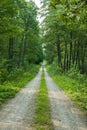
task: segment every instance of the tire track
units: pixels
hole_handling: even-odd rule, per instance
[[[34,115],[34,111],[35,107],[34,109],[35,100],[38,90],[40,84],[40,80],[42,72],[42,70],[41,68],[37,76],[31,81],[26,85],[26,87],[21,90],[16,96],[16,97],[9,101],[8,102],[8,103],[3,106],[2,110],[0,110],[0,130],[34,130],[34,128],[32,126]]]
[[[46,69],[44,69],[45,73],[45,78],[48,90],[49,99],[50,103],[51,111],[52,121],[54,128],[54,130],[87,130],[87,121],[83,113],[78,110],[74,105],[72,102],[66,95],[54,82],[50,77],[46,71]]]

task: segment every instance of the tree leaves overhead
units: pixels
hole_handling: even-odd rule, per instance
[[[58,65],[58,66],[62,68],[64,70],[68,70],[73,66],[77,67],[79,68],[81,72],[87,72],[87,71],[85,68],[87,64],[87,57],[86,59],[87,53],[87,43],[86,45],[87,39],[87,2],[86,0],[80,1],[82,0],[49,0],[48,4],[47,2],[48,7],[48,9],[46,5],[46,8],[44,7],[47,11],[46,10],[47,14],[44,20],[43,33],[44,38],[47,49],[47,54],[46,58],[47,58],[49,62],[54,62],[55,58]],[[54,58],[52,57],[52,53],[55,53]],[[51,45],[52,47],[52,48],[50,47]],[[53,58],[52,59],[52,60],[49,59]]]

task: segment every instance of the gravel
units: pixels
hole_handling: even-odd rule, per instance
[[[0,130],[34,130],[33,125],[32,127],[34,115],[35,104],[34,106],[35,102],[35,100],[38,90],[40,84],[40,80],[42,72],[41,68],[37,76],[24,87],[26,88],[24,88],[15,96],[16,97],[10,100],[5,104],[3,106],[1,110],[0,111]]]
[[[24,87],[14,98],[10,100],[5,104],[3,106],[1,110],[0,111],[0,130],[36,130],[33,126],[33,121],[35,114],[35,101],[38,91],[40,85],[40,81],[42,72],[42,70],[41,68],[37,76]],[[75,107],[73,103],[69,98],[54,82],[50,77],[46,71],[46,69],[44,69],[46,82],[48,90],[49,101],[50,103],[51,116],[53,125],[53,130],[87,130],[87,121],[83,113]]]
[[[46,71],[46,69],[44,69],[46,82],[47,85],[49,98],[50,104],[51,113],[52,121],[54,129],[55,130],[87,130],[87,120],[83,113],[75,107],[73,103],[65,93],[58,87],[50,77]]]

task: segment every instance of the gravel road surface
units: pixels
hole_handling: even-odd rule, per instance
[[[87,130],[87,121],[83,113],[78,110],[74,105],[72,102],[66,95],[54,82],[50,77],[46,71],[46,69],[44,69],[45,73],[46,84],[47,84],[49,98],[51,110],[52,121],[54,129],[55,130]]]
[[[37,76],[25,86],[26,87],[22,89],[16,96],[16,97],[9,101],[8,102],[8,103],[3,106],[2,110],[0,110],[0,130],[34,130],[33,126],[32,128],[32,123],[34,115],[34,108],[35,100],[38,90],[40,84],[40,80],[42,72],[41,68]]]
[[[38,92],[38,89],[40,84],[40,80],[42,72],[42,70],[41,68],[37,76],[30,82],[26,86],[26,87],[21,90],[16,96],[16,97],[6,103],[0,111],[0,130],[37,130],[31,125],[33,124],[33,120],[35,113],[34,114],[35,104],[35,99]],[[51,115],[52,119],[53,127],[54,130],[87,130],[87,121],[83,113],[75,107],[71,100],[67,97],[65,93],[58,87],[50,77],[46,71],[46,69],[44,69],[46,82],[48,90],[48,94],[50,103]]]

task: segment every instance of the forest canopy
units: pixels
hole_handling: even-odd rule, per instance
[[[42,14],[46,17],[45,18],[43,22],[43,41],[45,44],[46,53],[46,57],[45,57],[48,62],[49,63],[53,63],[55,62],[63,71],[67,71],[71,69],[72,67],[77,68],[79,69],[81,73],[87,73],[87,1],[85,0],[53,0],[45,1],[47,0],[42,0],[43,2],[43,10],[44,10]]]

